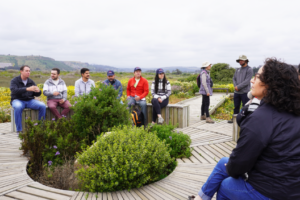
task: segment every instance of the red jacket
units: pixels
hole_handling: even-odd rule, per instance
[[[134,97],[136,95],[140,97],[140,99],[142,99],[146,97],[148,95],[149,91],[149,85],[147,79],[146,79],[141,76],[137,86],[135,89],[134,85],[136,82],[135,78],[134,77],[132,78],[128,81],[127,90],[127,96],[131,96]]]

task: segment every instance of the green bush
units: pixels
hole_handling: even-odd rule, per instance
[[[168,173],[168,166],[174,166],[175,161],[171,158],[167,147],[155,134],[149,133],[143,129],[134,127],[135,128],[129,127],[117,128],[113,128],[110,134],[106,136],[99,136],[97,142],[91,147],[81,154],[78,154],[78,162],[82,167],[76,172],[78,178],[81,182],[82,189],[92,192],[103,192],[121,190],[135,188],[160,179],[164,174]]]
[[[182,78],[178,79],[178,81],[183,82],[196,82],[197,80],[197,78],[199,74],[194,74],[192,75],[191,75],[185,78]]]
[[[191,156],[191,148],[189,147],[191,143],[191,139],[190,139],[189,135],[183,133],[179,131],[175,132],[175,127],[172,125],[154,125],[148,130],[151,132],[155,132],[158,137],[168,145],[169,145],[169,149],[171,157],[179,158],[186,157],[188,157],[187,158]]]
[[[0,110],[0,123],[10,122],[11,120],[11,118],[10,113],[5,112],[4,110]]]
[[[64,118],[60,119],[57,121],[31,121],[30,117],[26,121],[26,127],[24,132],[19,134],[20,139],[23,140],[21,144],[21,148],[24,154],[30,154],[29,163],[29,168],[28,173],[40,171],[43,167],[43,165],[47,165],[52,166],[63,164],[64,160],[69,160],[74,159],[76,152],[81,150],[82,148],[86,146],[86,139],[78,134],[75,129],[74,123],[73,121],[69,121]]]
[[[127,109],[127,103],[121,104],[119,99],[117,99],[118,94],[118,90],[115,90],[112,85],[108,86],[103,84],[99,84],[96,88],[92,88],[91,92],[89,94],[78,97],[77,101],[72,108],[74,111],[74,115],[71,117],[74,122],[76,130],[81,134],[79,135],[87,136],[88,141],[89,145],[93,140],[95,140],[97,135],[99,135],[103,132],[107,132],[108,129],[114,126],[124,125],[128,125],[130,123],[129,112]]]

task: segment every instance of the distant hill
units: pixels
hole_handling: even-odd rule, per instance
[[[0,63],[11,63],[12,65],[13,66],[8,68],[14,68],[18,69],[23,65],[28,65],[30,66],[32,70],[49,70],[55,67],[56,67],[62,70],[69,71],[74,70],[73,68],[59,61],[55,61],[54,59],[46,57],[40,56],[24,56],[6,55],[0,55]]]

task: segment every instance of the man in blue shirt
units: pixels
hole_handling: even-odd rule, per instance
[[[115,75],[113,70],[109,70],[108,72],[107,70],[107,80],[103,81],[104,84],[110,86],[108,85],[112,85],[116,91],[117,90],[119,89],[118,95],[117,99],[120,99],[122,96],[122,91],[123,93],[122,86],[122,85],[120,81],[116,79],[115,80]],[[122,104],[122,101],[121,102]]]

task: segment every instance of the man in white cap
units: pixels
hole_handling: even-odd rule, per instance
[[[241,101],[243,103],[243,107],[250,100],[247,96],[247,94],[250,90],[250,82],[253,75],[253,71],[251,67],[247,65],[249,61],[245,55],[241,55],[236,61],[237,62],[242,66],[236,70],[233,79],[233,83],[235,88],[234,95],[234,106],[235,106],[234,110],[234,114],[238,114],[240,110]],[[232,119],[227,122],[229,123],[233,123],[233,119]]]

